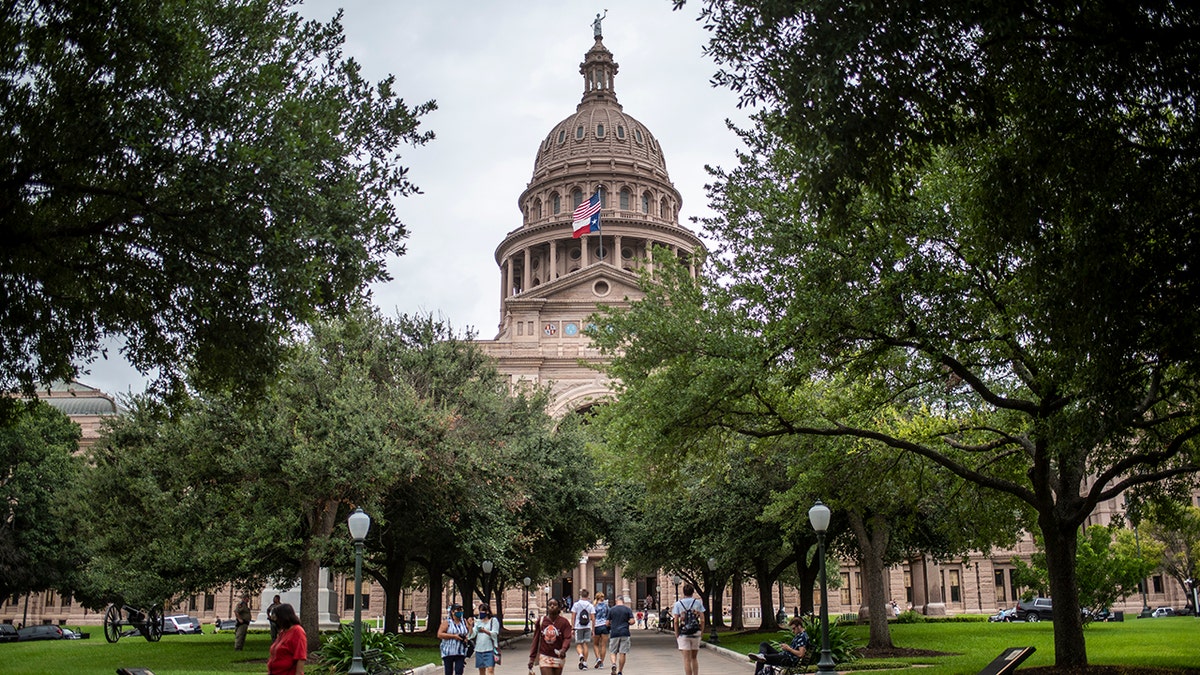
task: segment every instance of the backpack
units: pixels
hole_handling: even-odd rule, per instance
[[[685,608],[680,618],[680,635],[692,636],[700,633],[700,625],[697,612],[693,609],[695,605],[695,600],[693,597],[692,603],[689,607]]]
[[[578,622],[580,626],[586,626],[589,624],[590,618],[588,610],[584,606],[580,611]]]

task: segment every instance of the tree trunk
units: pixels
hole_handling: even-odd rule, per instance
[[[1044,540],[1050,589],[1054,607],[1054,622],[1055,664],[1058,668],[1086,666],[1088,662],[1080,609],[1075,560],[1077,551],[1076,525],[1057,522],[1053,510],[1046,510],[1039,518]]]
[[[324,546],[333,532],[339,503],[332,500],[323,500],[314,505],[305,517],[308,528],[303,557],[300,562],[301,596],[300,620],[307,636],[309,651],[318,651],[321,645],[320,626],[320,570]]]
[[[800,615],[813,615],[815,611],[815,604],[813,596],[813,592],[819,582],[819,560],[815,559],[817,549],[814,541],[812,546],[813,554],[811,561],[807,555],[800,557],[796,564],[797,573],[800,580],[799,588],[800,600]]]
[[[737,631],[744,630],[744,598],[742,586],[744,578],[740,571],[734,574],[733,579],[733,585],[731,593],[731,629]]]
[[[773,594],[773,578],[770,574],[766,562],[757,558],[754,562],[754,570],[755,578],[760,590],[760,609],[762,616],[760,630],[767,631],[777,630],[779,626],[776,620]]]
[[[860,552],[860,563],[866,588],[869,626],[868,648],[890,648],[894,646],[890,637],[890,628],[888,622],[888,599],[884,581],[886,569],[884,562],[884,554],[888,548],[890,540],[890,527],[885,518],[875,515],[864,521],[861,513],[853,509],[848,512],[848,519],[857,540]]]
[[[376,577],[383,588],[385,595],[384,628],[385,633],[398,633],[402,618],[400,604],[407,574],[407,561],[402,559],[392,559],[387,561],[386,577]]]
[[[426,567],[428,574],[427,626],[424,632],[432,635],[436,633],[442,618],[441,611],[444,604],[443,599],[443,578],[442,569],[435,570],[431,565]]]

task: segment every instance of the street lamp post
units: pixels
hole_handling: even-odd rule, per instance
[[[363,542],[369,530],[371,519],[361,508],[356,508],[348,520],[348,526],[355,545],[355,585],[353,658],[348,673],[352,675],[365,675],[367,672],[364,667],[362,659],[361,636],[361,583]]]
[[[817,535],[819,563],[821,608],[820,612],[821,634],[822,641],[820,658],[817,669],[817,673],[835,673],[835,665],[831,655],[829,638],[826,567],[825,563],[824,536],[829,524],[831,514],[830,509],[818,500],[808,512],[810,522]]]
[[[529,596],[529,588],[532,582],[530,577],[527,576],[523,578],[522,582],[524,586],[523,603],[523,634],[528,634],[530,629],[529,622],[528,600]]]
[[[717,595],[716,571],[718,562],[715,558],[710,557],[707,562],[708,567],[712,575],[710,601],[711,632],[710,639],[710,643],[715,644],[719,644],[717,628]]]
[[[483,602],[490,604],[491,600],[490,595],[490,584],[491,574],[494,568],[493,562],[489,560],[484,560],[481,565],[484,576],[482,585],[483,587]],[[500,609],[498,606],[495,611],[499,613]]]

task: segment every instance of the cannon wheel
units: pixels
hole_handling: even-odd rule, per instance
[[[105,613],[103,626],[106,640],[110,643],[116,643],[119,639],[121,635],[121,611],[119,605],[113,604],[108,607]]]
[[[152,642],[159,642],[163,633],[163,613],[160,607],[156,606],[149,609],[145,625],[142,632],[147,641]]]

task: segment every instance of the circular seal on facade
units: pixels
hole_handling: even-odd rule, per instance
[[[557,325],[553,323],[546,323],[543,329],[545,336],[554,336],[557,331]]]
[[[599,297],[605,297],[610,293],[611,289],[608,283],[603,280],[597,280],[593,285],[592,289],[594,294]]]
[[[564,327],[564,334],[571,337],[575,336],[579,331],[578,324],[571,322],[573,323],[567,323]]]

